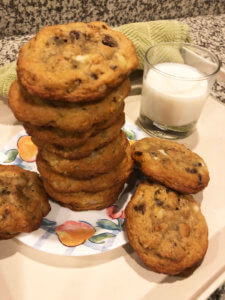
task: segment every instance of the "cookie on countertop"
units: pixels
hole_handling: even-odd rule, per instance
[[[18,166],[8,165],[0,165],[0,239],[9,239],[22,232],[30,232],[39,228],[42,222],[43,217],[47,215],[50,210],[50,206],[48,200],[47,195],[44,189],[41,181],[37,173],[22,169]]]
[[[134,195],[128,204],[125,210],[126,220],[125,226],[127,235],[130,243],[133,248],[137,253],[143,262],[152,270],[159,273],[174,275],[182,273],[197,266],[202,260],[207,250],[208,244],[208,228],[204,217],[201,212],[199,204],[194,200],[193,196],[181,194],[174,191],[159,184],[146,181],[138,185]]]
[[[146,137],[132,144],[132,158],[139,163],[142,171],[145,175],[179,192],[193,194],[202,190],[207,186],[210,179],[208,169],[204,161],[200,156],[188,149],[183,145],[176,142],[154,137],[150,138]]]
[[[126,150],[126,155],[122,161],[114,168],[110,172],[98,175],[98,176],[87,179],[78,179],[68,176],[64,176],[58,173],[54,172],[44,160],[39,156],[38,157],[36,162],[38,170],[44,180],[48,182],[48,183],[55,191],[67,193],[74,192],[96,192],[104,190],[112,187],[119,184],[125,183],[128,179],[133,170],[134,163],[131,157],[131,151],[129,143]]]
[[[78,22],[65,25],[45,26],[27,43],[21,47],[18,58],[17,69],[17,75],[21,83],[26,89],[30,95],[37,96],[54,100],[60,100],[72,102],[89,101],[103,98],[114,88],[118,86],[138,65],[138,60],[134,45],[126,36],[119,32],[112,29],[105,23],[96,21],[97,22],[86,23]]]
[[[124,99],[128,96],[131,87],[129,79],[126,79],[121,85],[110,93],[102,100],[80,103],[71,103],[59,101],[55,102],[50,100],[43,99],[33,96],[28,95],[19,84],[18,81],[13,82],[10,88],[9,95],[9,104],[16,118],[23,123],[29,123],[36,126],[47,126],[56,127],[66,131],[86,132],[92,128],[94,124],[108,120],[114,115],[123,110],[124,106]]]

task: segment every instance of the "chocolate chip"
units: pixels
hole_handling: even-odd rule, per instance
[[[92,72],[91,77],[96,80],[98,79],[98,75],[94,73],[93,74]]]
[[[156,201],[157,206],[161,206],[165,203],[164,202],[160,200],[157,196],[158,195],[162,192],[160,191],[162,190],[158,189],[155,191],[154,197],[155,203]]]
[[[78,85],[83,82],[82,81],[82,80],[78,78],[79,79],[77,79],[73,82],[77,85]]]
[[[76,64],[72,64],[72,69],[77,69],[77,65]]]
[[[115,65],[109,67],[113,70],[116,70],[117,68],[117,66]]]
[[[135,151],[134,154],[138,156],[140,156],[144,153],[140,151],[139,151]]]
[[[188,167],[184,169],[186,170],[185,171],[192,174],[196,174],[198,172],[196,168],[192,168],[192,169]]]
[[[112,47],[117,47],[118,45],[116,41],[109,35],[104,35],[104,37],[102,39],[102,43],[107,46]]]
[[[153,151],[150,152],[150,153],[153,157],[157,157],[157,153]]]
[[[194,167],[198,167],[202,166],[202,163],[201,162],[195,162],[192,164]]]
[[[2,219],[4,219],[10,214],[10,210],[6,208],[3,213],[2,215]]]
[[[155,202],[156,202],[157,206],[162,206],[163,204],[163,202],[157,198],[154,198]]]
[[[112,100],[115,104],[117,102],[117,98],[114,96]]]
[[[2,190],[1,193],[3,195],[9,195],[10,193],[11,192],[6,189],[8,188],[6,188]]]
[[[135,211],[138,212],[142,213],[144,216],[145,210],[146,212],[146,207],[144,203],[143,203],[139,205],[135,205],[134,208]]]
[[[55,36],[54,39],[54,43],[55,41],[56,46],[60,46],[60,45],[64,44],[64,39],[60,38],[59,36]]]
[[[74,43],[74,41],[79,39],[80,37],[80,33],[78,31],[72,30],[74,31],[70,31],[69,35],[72,43],[73,41]]]
[[[45,45],[48,47],[51,45],[59,46],[63,44],[64,44],[64,39],[59,36],[54,36],[50,38],[46,41]]]
[[[92,29],[98,28],[97,27],[91,24],[87,24],[87,27],[91,28]]]
[[[200,174],[198,174],[198,184],[201,184],[202,182],[202,175]]]
[[[161,190],[159,189],[158,188],[155,192],[155,196],[161,193]]]
[[[91,34],[88,34],[84,33],[85,40],[87,41],[91,40]]]

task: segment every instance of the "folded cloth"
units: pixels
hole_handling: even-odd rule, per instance
[[[190,44],[191,40],[188,34],[188,25],[182,24],[175,20],[158,20],[160,21],[155,21],[132,23],[124,25],[117,28],[116,29],[126,35],[134,43],[139,60],[139,64],[138,68],[143,69],[144,64],[144,60],[145,54],[149,47],[159,43],[168,42],[186,42]],[[168,56],[173,56],[178,55],[178,51],[174,51],[173,53],[168,53]],[[168,49],[162,49],[163,53],[159,53],[158,55],[165,55]],[[179,62],[180,58],[178,56],[177,61]]]
[[[4,97],[8,97],[8,92],[11,84],[16,78],[17,77],[16,72],[16,62],[12,62],[12,63],[7,64],[0,68],[0,95]]]
[[[174,20],[158,20],[160,21],[155,21],[132,23],[123,25],[116,28],[115,29],[121,32],[131,39],[135,46],[137,54],[139,58],[139,69],[143,69],[144,57],[146,52],[148,48],[158,43],[165,42],[191,42],[190,38],[188,34],[188,26],[180,23]],[[8,97],[8,92],[11,84],[16,78],[16,62],[12,62],[0,68],[0,94],[4,97]],[[176,53],[170,53],[171,56],[176,55]],[[163,52],[168,52],[165,48]]]

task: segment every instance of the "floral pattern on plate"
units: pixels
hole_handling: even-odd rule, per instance
[[[123,190],[115,204],[105,209],[98,211],[92,211],[76,212],[60,206],[56,203],[50,201],[51,209],[50,213],[44,218],[41,227],[37,230],[28,234],[19,234],[16,238],[22,242],[36,249],[49,253],[63,255],[81,256],[101,253],[118,247],[124,245],[127,241],[124,231],[124,226],[125,218],[124,209],[132,194],[138,181],[138,177],[134,174],[125,185]],[[25,169],[37,172],[35,160],[38,150],[24,130],[23,130],[12,139],[0,152],[0,163],[3,164],[17,165]],[[144,137],[145,133],[139,128],[133,124],[126,122],[123,130],[129,140],[136,140]]]

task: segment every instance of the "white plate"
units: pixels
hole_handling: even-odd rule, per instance
[[[209,296],[208,288],[210,287],[210,293],[223,281],[225,273],[225,176],[225,106],[211,98],[207,102],[197,126],[197,131],[189,137],[179,142],[183,143],[203,157],[208,166],[210,174],[210,182],[206,189],[202,192],[194,196],[197,201],[201,202],[202,211],[206,218],[209,229],[209,247],[202,264],[192,275],[187,278],[168,277],[150,272],[140,266],[135,267],[133,260],[134,256],[122,260],[122,263],[128,261],[127,272],[132,267],[137,271],[128,273],[131,282],[135,279],[135,286],[139,287],[142,291],[143,299],[165,299],[165,295],[171,299],[206,299],[201,297],[206,291]],[[45,242],[47,242],[45,249],[42,247],[37,249],[51,253],[56,253],[57,248],[57,254],[77,256],[101,253],[100,250],[93,249],[84,245],[73,248],[68,248],[60,244],[55,234],[51,234]],[[126,102],[125,111],[128,121],[126,125],[129,130],[137,131],[137,138],[141,138],[143,133],[134,125],[139,112],[140,95],[127,97]],[[11,126],[0,123],[0,129],[3,134],[0,143],[2,146],[17,132],[21,130],[20,126],[18,131],[15,122]],[[35,241],[44,233],[49,233],[41,229],[30,234],[17,236],[21,241],[34,248]],[[123,231],[118,233],[110,247],[106,244],[101,246],[104,252],[123,245],[127,242]],[[111,220],[107,215],[106,211],[96,212],[95,218],[106,218],[118,224],[118,220]],[[74,213],[61,207],[53,208],[53,210],[69,214]],[[131,299],[135,299],[135,293],[137,289],[130,288]],[[85,220],[84,216],[88,213],[82,213],[81,218],[75,218],[75,220]],[[121,291],[121,295],[127,292],[128,284]],[[61,216],[60,223],[68,218]],[[0,161],[6,158],[4,155],[0,155]],[[12,143],[12,145],[16,145],[16,137]],[[122,272],[126,269],[122,264]],[[50,219],[51,213],[46,217]],[[115,259],[111,264],[116,264]],[[108,287],[113,295],[113,290]]]
[[[19,234],[16,238],[27,245],[45,252],[61,255],[76,256],[81,256],[95,254],[107,251],[123,245],[127,242],[123,227],[124,219],[122,212],[131,195],[135,185],[132,180],[132,185],[126,184],[123,191],[115,204],[116,208],[121,212],[121,215],[115,218],[111,218],[106,209],[95,211],[75,212],[70,210],[50,201],[51,209],[50,213],[45,217],[41,226],[38,230],[28,234]],[[95,234],[81,245],[74,247],[68,247],[62,244],[59,240],[56,233],[55,228],[67,221],[85,222],[95,228]],[[23,130],[12,139],[0,152],[0,163],[3,164],[18,165],[25,169],[33,171],[37,171],[36,164],[35,162],[26,162],[22,160],[17,152],[17,141],[27,133]],[[127,122],[123,128],[129,139],[140,139],[145,135],[141,129],[131,123]]]

